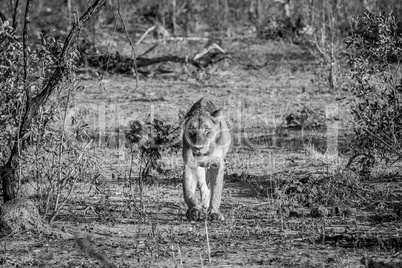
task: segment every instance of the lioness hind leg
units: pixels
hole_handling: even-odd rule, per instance
[[[204,172],[200,167],[193,169],[185,165],[184,169],[183,180],[183,193],[185,202],[188,208],[186,215],[189,220],[194,221],[199,220],[202,215],[202,210],[200,204],[195,196],[195,192],[198,184],[198,179],[200,175]]]
[[[223,213],[222,215],[219,210],[221,202],[221,198],[223,185],[224,165],[224,164],[223,160],[221,163],[211,166],[207,171],[207,179],[209,183],[211,192],[210,205],[210,219],[214,221],[214,220],[223,221],[224,219]]]

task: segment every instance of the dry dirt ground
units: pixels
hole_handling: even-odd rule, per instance
[[[364,254],[386,263],[397,263],[401,261],[401,221],[391,204],[401,199],[399,176],[377,176],[382,180],[359,181],[354,173],[344,169],[351,140],[348,121],[338,114],[326,116],[346,95],[347,79],[341,80],[338,91],[332,92],[326,87],[325,71],[297,46],[283,43],[249,43],[233,42],[231,49],[236,60],[222,62],[204,71],[196,73],[190,68],[174,66],[176,72],[140,78],[137,90],[135,79],[129,76],[108,75],[100,82],[89,73],[81,83],[88,87],[76,96],[73,115],[88,124],[86,131],[95,138],[91,151],[101,160],[99,166],[94,166],[94,173],[98,174],[96,184],[80,183],[74,193],[74,199],[46,231],[39,232],[29,231],[12,234],[1,239],[1,267],[272,267],[365,267],[360,261]],[[185,215],[186,208],[182,197],[180,152],[163,154],[163,164],[166,174],[154,174],[152,181],[144,186],[143,213],[136,184],[134,198],[130,198],[128,179],[130,167],[130,149],[123,146],[121,129],[132,120],[157,118],[175,126],[179,124],[179,112],[188,109],[198,98],[209,96],[219,107],[223,107],[233,130],[234,144],[228,156],[222,206],[226,220],[220,223],[188,222]],[[302,130],[289,128],[290,124],[305,124]],[[134,160],[134,176],[138,175],[138,160]],[[339,128],[339,136],[334,135],[334,126]],[[304,111],[307,119],[300,123]],[[391,174],[386,169],[378,174]]]

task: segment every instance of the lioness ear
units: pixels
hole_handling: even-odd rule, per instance
[[[215,117],[219,117],[222,116],[222,109],[223,108],[219,109],[211,113],[211,116]]]
[[[219,119],[221,119],[223,115],[222,112],[222,108],[217,110],[212,113],[211,114],[212,117],[214,122],[219,121]]]

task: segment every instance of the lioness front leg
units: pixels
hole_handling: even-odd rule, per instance
[[[205,168],[202,168],[202,172],[198,172],[197,174],[198,180],[198,187],[200,191],[201,199],[201,204],[203,211],[207,212],[209,208],[210,204],[210,191],[207,180],[206,179],[206,175]]]
[[[187,204],[188,209],[186,213],[188,220],[192,221],[196,221],[200,219],[202,215],[202,209],[196,197],[195,196],[195,192],[198,185],[200,176],[205,176],[205,170],[200,167],[192,168],[187,165],[184,166],[183,183],[183,191],[185,203]]]
[[[211,192],[210,205],[210,219],[213,221],[224,221],[224,216],[220,212],[219,208],[220,208],[222,193],[223,184],[224,168],[224,162],[222,161],[219,163],[215,163],[208,168],[207,173],[207,177],[210,187]]]

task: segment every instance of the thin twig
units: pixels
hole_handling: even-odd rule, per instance
[[[201,268],[204,268],[203,263],[203,261],[201,253],[198,255],[200,256]]]
[[[178,251],[180,264],[180,268],[183,268],[183,261],[181,251],[179,244],[177,244]]]
[[[121,13],[121,7],[120,0],[118,0],[118,7],[117,11],[121,21],[123,25],[123,27],[126,37],[129,42],[131,49],[131,58],[133,59],[134,65],[134,69],[136,81],[136,85],[134,91],[138,88],[139,82],[137,66],[136,55],[135,48],[129,35],[127,29],[126,25]]]
[[[82,160],[81,159],[84,153],[89,147],[90,145],[93,141],[93,139],[91,139],[85,146],[81,152],[78,158],[78,160]]]
[[[212,267],[211,254],[210,246],[209,241],[208,229],[207,224],[207,220],[204,221],[205,225],[205,229],[206,235],[207,244],[208,256],[209,266],[210,268]]]
[[[279,206],[279,212],[281,224],[281,230],[279,231],[283,232],[284,230],[284,224],[283,209],[283,203],[281,198]]]
[[[136,43],[135,46],[138,46],[145,38],[150,32],[154,30],[156,26],[155,25],[147,29],[143,35],[141,37]]]
[[[58,165],[58,179],[61,183],[63,174],[62,169],[62,163],[64,151],[63,149],[64,145],[65,132],[65,128],[67,119],[67,111],[69,106],[71,93],[71,89],[69,87],[68,91],[67,96],[66,106],[63,117],[62,129],[61,138],[59,146]],[[58,209],[60,193],[61,189],[57,189],[57,196],[55,205],[55,209],[54,213],[56,213],[57,209]],[[55,218],[53,217],[52,217],[51,221]]]
[[[78,177],[79,176],[75,177],[73,181],[71,182],[71,186],[67,195],[64,199],[62,203],[57,207],[56,208],[55,213],[54,211],[52,218],[51,216],[50,222],[53,222],[55,218],[56,218],[60,211],[62,207],[64,207],[65,204],[69,198],[70,197],[75,185],[78,178]]]
[[[28,104],[31,102],[32,98],[30,90],[30,88],[28,85],[28,73],[29,65],[28,67],[29,62],[28,57],[28,34],[30,22],[30,17],[31,1],[27,0],[25,14],[25,18],[23,32],[23,78],[25,94],[26,94],[27,106],[28,108]]]
[[[144,56],[154,50],[158,45],[159,44],[156,44],[154,45],[150,48],[144,52],[140,55],[137,57],[140,58]]]

